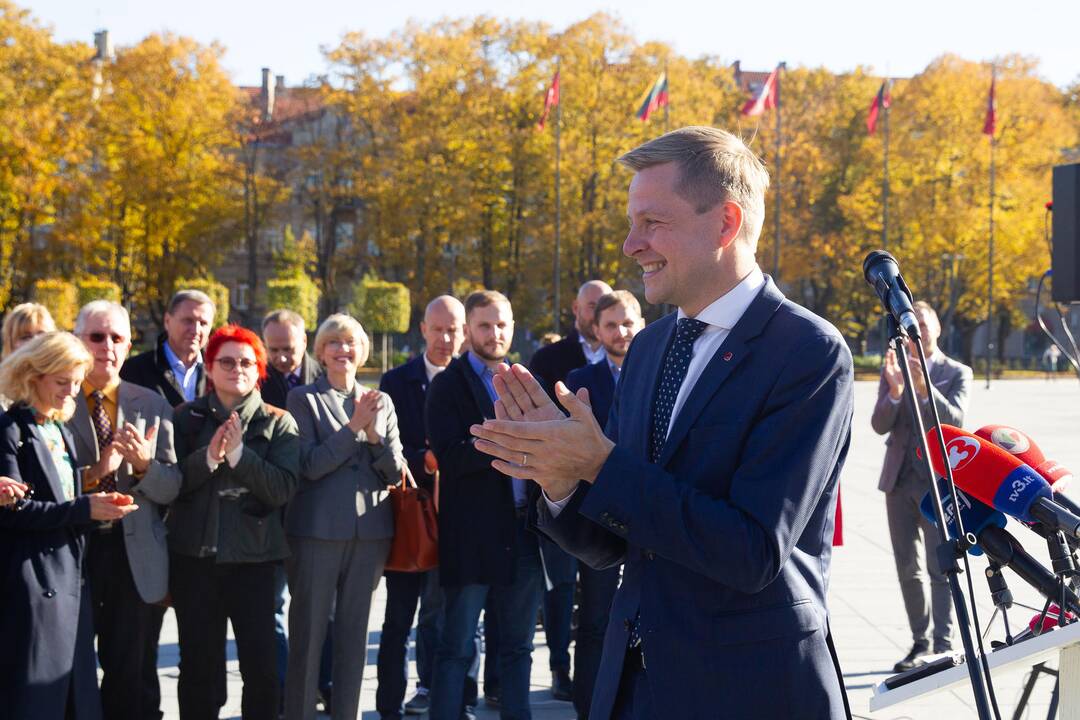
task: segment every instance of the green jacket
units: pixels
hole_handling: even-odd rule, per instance
[[[248,563],[280,560],[289,555],[280,511],[298,488],[300,449],[296,423],[287,412],[264,404],[257,390],[250,393],[236,409],[243,427],[243,448],[241,458],[234,469],[224,460],[212,472],[207,461],[207,449],[212,436],[230,414],[213,392],[176,408],[174,421],[176,452],[183,478],[180,494],[171,506],[167,522],[170,551],[194,558],[216,556],[217,563]]]

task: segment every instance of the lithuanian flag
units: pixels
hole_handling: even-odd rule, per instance
[[[634,116],[643,122],[647,122],[651,115],[657,110],[662,107],[666,107],[669,101],[668,90],[668,84],[666,72],[661,72],[652,86],[643,94],[638,103],[638,108]]]

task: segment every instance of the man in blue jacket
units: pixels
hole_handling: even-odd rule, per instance
[[[763,218],[768,175],[761,161],[735,136],[712,127],[687,127],[653,140],[619,158],[634,174],[628,200],[629,231],[623,251],[640,265],[648,301],[676,305],[679,311],[649,326],[635,338],[624,364],[605,435],[588,408],[586,392],[576,397],[560,384],[557,397],[571,414],[565,418],[524,368],[499,369],[495,419],[473,427],[477,449],[494,456],[496,470],[537,481],[545,493],[532,507],[533,521],[545,533],[593,568],[624,563],[623,580],[615,598],[590,715],[593,720],[664,718],[840,718],[850,716],[831,636],[826,603],[838,477],[849,446],[853,380],[851,354],[835,327],[786,299],[758,267],[754,256]]]

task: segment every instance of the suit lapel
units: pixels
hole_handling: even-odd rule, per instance
[[[658,462],[662,466],[667,464],[683,439],[693,426],[698,417],[731,374],[751,354],[750,341],[762,332],[766,324],[782,303],[784,297],[769,279],[764,286],[715,353],[690,391],[671,428]]]
[[[635,428],[634,446],[640,449],[642,457],[648,457],[653,405],[661,375],[661,365],[676,325],[677,313],[673,312],[657,322],[661,325],[656,334],[656,346],[649,351],[645,351],[641,357],[635,356],[634,360],[643,363],[640,372],[635,372],[643,385],[642,392],[629,392],[626,382],[630,378],[621,378],[623,385],[621,398],[624,405],[620,408],[620,430],[630,427],[629,423],[623,422],[623,418],[636,417]]]
[[[100,456],[100,450],[98,446],[96,433],[94,429],[88,402],[84,394],[80,392],[76,399],[76,410],[68,424],[73,430],[80,444],[79,447],[84,447],[93,452],[91,457],[81,457],[78,452],[75,456],[81,464],[93,464]]]
[[[464,374],[471,393],[484,418],[491,419],[495,418],[494,409],[494,405],[481,378],[475,372],[469,359],[470,352],[460,358],[461,370]]]
[[[319,391],[318,397],[338,424],[338,429],[348,424],[348,418],[343,409],[339,404],[328,379],[325,375],[317,380],[316,384]]]
[[[56,502],[64,502],[65,498],[59,479],[59,472],[52,455],[49,451],[47,442],[37,423],[31,420],[29,426],[35,450],[39,464],[43,471]],[[67,433],[63,433],[66,444],[69,437]],[[70,456],[72,451],[69,446],[68,451]],[[78,488],[75,493],[78,494]]]

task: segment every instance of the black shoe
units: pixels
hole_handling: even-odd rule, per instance
[[[930,653],[927,646],[919,644],[915,644],[907,655],[901,660],[895,664],[893,670],[897,673],[903,672],[921,664],[920,658]]]
[[[332,689],[328,687],[317,691],[317,702],[322,704],[322,712],[328,715],[332,714]]]
[[[562,669],[557,669],[552,672],[552,692],[554,699],[562,701],[572,701],[573,697],[573,684],[568,670]]]
[[[404,706],[404,711],[406,715],[423,715],[429,711],[430,703],[429,695],[426,693],[421,693],[417,692]]]

